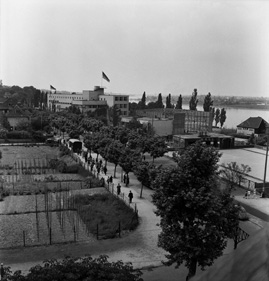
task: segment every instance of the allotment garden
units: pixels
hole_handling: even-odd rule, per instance
[[[61,156],[59,147],[42,146],[1,146],[2,157],[0,164],[0,248],[7,248],[32,246],[81,241],[93,241],[97,239],[118,237],[124,233],[135,228],[138,224],[137,212],[131,208],[126,202],[117,196],[106,186],[101,176],[95,175],[88,171],[87,166],[76,154]]]

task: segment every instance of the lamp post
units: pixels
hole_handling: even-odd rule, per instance
[[[266,178],[267,164],[268,154],[269,138],[269,126],[266,126],[266,133],[267,141],[266,150],[265,165],[264,174],[263,187],[262,192],[263,192],[262,196],[264,196],[265,188]]]

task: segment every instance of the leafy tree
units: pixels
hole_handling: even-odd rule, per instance
[[[143,125],[138,121],[136,117],[133,117],[130,121],[130,122],[126,124],[126,127],[131,130],[136,130],[142,128]]]
[[[120,158],[123,147],[123,146],[118,140],[114,140],[107,148],[107,157],[108,161],[114,163],[115,166],[114,171],[114,178],[116,175],[116,170],[117,166],[119,163]]]
[[[143,93],[141,101],[138,102],[138,107],[137,105],[138,108],[136,109],[145,109],[146,107],[146,94],[144,90],[144,93]]]
[[[149,140],[150,145],[149,150],[149,152],[153,160],[153,163],[155,158],[162,157],[168,150],[167,151],[167,146],[164,140],[165,139],[163,139],[159,137],[154,137],[150,139]]]
[[[176,264],[177,267],[184,262],[189,270],[187,280],[195,275],[197,265],[203,267],[212,265],[215,259],[221,256],[227,244],[227,238],[233,238],[235,229],[238,225],[238,209],[234,204],[230,192],[218,189],[217,173],[220,154],[217,150],[212,147],[203,146],[199,141],[185,149],[177,161],[178,166],[167,168],[157,174],[157,176],[152,186],[155,191],[153,195],[153,202],[157,208],[156,214],[162,218],[160,223],[162,231],[159,235],[158,245],[163,248],[168,252],[166,265]]]
[[[142,198],[143,188],[144,186],[149,187],[151,186],[151,181],[155,179],[157,169],[155,165],[146,161],[139,161],[135,163],[134,168],[134,173],[139,181],[140,181],[141,185],[140,198]]]
[[[158,98],[155,104],[155,108],[164,108],[163,102],[162,99],[162,95],[163,94],[159,93]]]
[[[56,281],[75,281],[73,280],[82,281],[90,280],[99,281],[109,281],[113,280],[122,281],[144,281],[139,277],[143,274],[140,270],[134,269],[131,263],[123,263],[122,261],[112,262],[108,262],[108,256],[102,255],[97,258],[93,258],[89,256],[78,258],[66,257],[62,260],[53,259],[44,261],[42,265],[37,265],[31,268],[26,275],[22,275],[21,271],[17,271],[12,273],[9,267],[4,267],[4,280],[9,281],[30,281],[34,280],[45,281],[51,280]]]
[[[166,98],[166,108],[173,108],[173,106],[171,102],[171,95],[169,92],[169,94]]]
[[[223,127],[223,125],[226,120],[226,110],[223,108],[222,107],[220,114],[220,126]]]
[[[225,180],[226,179],[229,183],[230,185],[230,189],[233,190],[237,185],[240,186],[241,186],[242,183],[246,181],[245,177],[250,171],[251,173],[251,169],[248,165],[242,164],[240,166],[235,162],[229,162],[231,163],[224,164],[224,169],[221,169],[221,174]]]
[[[140,109],[138,108],[138,104],[134,102],[130,103],[129,101],[129,115],[132,116],[136,116],[136,110]]]
[[[198,94],[197,89],[194,89],[193,93],[192,94],[191,98],[189,102],[189,109],[192,110],[197,110],[197,106],[198,102],[197,96]]]
[[[141,157],[140,158],[140,154],[137,150],[133,150],[127,147],[123,149],[119,159],[119,164],[122,168],[125,173],[128,174],[128,173],[133,171],[136,164],[136,162],[138,162]]]
[[[150,109],[156,108],[156,102],[150,102],[147,104],[147,108]]]
[[[213,102],[210,91],[205,97],[204,100],[203,108],[205,112],[210,112],[210,109],[211,111],[213,104]]]
[[[218,107],[215,112],[215,125],[216,127],[219,122],[220,120],[220,111]]]
[[[182,98],[181,94],[178,98],[178,99],[175,109],[182,109]]]

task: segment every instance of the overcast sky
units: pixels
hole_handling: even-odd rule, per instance
[[[194,88],[198,88],[198,94],[227,95],[254,96],[269,96],[269,1],[229,1],[131,0],[52,0],[1,0],[1,30],[0,77],[5,85],[33,86],[37,88],[48,89],[51,84],[58,90],[76,91],[91,90],[96,85],[102,84],[108,92],[142,96],[144,90],[148,96],[162,93],[164,97],[170,93],[174,96],[191,94]],[[109,83],[100,78],[103,70],[111,82]]]

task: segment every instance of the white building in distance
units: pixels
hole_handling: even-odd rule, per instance
[[[129,116],[129,95],[114,94],[110,94],[104,93],[104,88],[97,86],[95,86],[94,90],[85,90],[84,89],[82,93],[56,92],[48,94],[47,101],[48,106],[51,110],[60,111],[73,105],[79,108],[83,112],[94,111],[99,108],[106,107],[111,107],[115,106],[121,110],[121,116]]]

